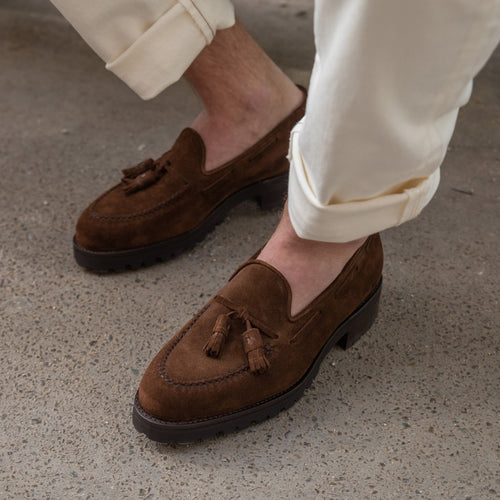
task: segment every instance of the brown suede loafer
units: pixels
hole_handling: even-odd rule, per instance
[[[295,316],[290,316],[291,290],[282,273],[263,261],[251,259],[237,270],[223,289],[179,332],[163,348],[153,360],[144,374],[136,398],[133,413],[133,422],[137,430],[155,441],[166,442],[187,442],[242,428],[275,415],[298,400],[314,378],[324,357],[336,343],[347,349],[370,328],[377,314],[382,278],[383,254],[380,236],[372,235],[354,255],[334,282],[304,310]]]
[[[173,256],[189,248],[205,237],[232,207],[247,199],[256,199],[264,209],[283,204],[287,185],[289,164],[286,158],[291,129],[302,117],[305,111],[305,96],[304,103],[252,147],[231,161],[209,172],[205,171],[205,146],[199,134],[192,129],[184,129],[172,149],[156,160],[149,159],[134,167],[125,170],[122,181],[95,200],[81,215],[77,223],[74,241],[74,253],[76,261],[83,267],[99,271],[118,270],[149,265]]]

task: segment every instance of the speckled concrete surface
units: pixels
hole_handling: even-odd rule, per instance
[[[443,179],[438,194],[419,219],[383,234],[386,251],[385,284],[381,314],[369,335],[348,352],[334,351],[329,355],[311,389],[295,407],[275,419],[236,434],[188,446],[158,445],[135,433],[130,418],[133,397],[144,368],[159,348],[225,281],[234,269],[267,239],[279,217],[278,213],[263,213],[251,202],[238,207],[216,231],[194,250],[170,262],[138,272],[101,276],[83,271],[72,261],[71,244],[74,222],[85,205],[119,177],[119,169],[164,151],[199,108],[186,83],[179,83],[152,102],[143,103],[102,67],[101,62],[47,3],[33,0],[3,0],[0,4],[1,111],[0,120],[0,349],[1,377],[0,498],[255,499],[269,498],[494,499],[500,495],[499,362],[499,238],[500,52],[495,55],[478,79],[471,102],[461,113],[458,128],[443,169]],[[238,2],[242,19],[270,52],[295,78],[307,80],[313,56],[310,0]],[[259,18],[257,4],[266,10]]]

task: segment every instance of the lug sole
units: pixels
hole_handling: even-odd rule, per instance
[[[264,402],[259,403],[249,408],[224,416],[193,422],[171,422],[163,421],[147,413],[141,406],[136,395],[132,418],[133,424],[137,431],[144,434],[152,440],[165,443],[188,443],[202,439],[211,438],[218,434],[225,434],[243,429],[253,424],[262,422],[289,408],[302,397],[305,390],[310,386],[318,372],[322,361],[333,347],[337,344],[344,349],[351,347],[357,341],[370,329],[377,316],[382,283],[382,277],[373,294],[335,330],[316,357],[307,372],[299,382],[286,391]]]
[[[283,206],[288,184],[288,173],[259,182],[245,188],[233,194],[216,207],[199,226],[182,234],[151,245],[119,251],[95,251],[87,249],[81,246],[73,238],[73,247],[75,260],[81,266],[92,271],[107,272],[130,270],[149,266],[172,258],[187,250],[192,248],[225,219],[228,212],[243,201],[255,199],[264,211]]]

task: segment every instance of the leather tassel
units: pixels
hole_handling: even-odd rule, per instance
[[[140,190],[144,189],[157,182],[164,174],[164,170],[158,168],[153,170],[148,170],[139,175],[130,182],[128,182],[128,178],[124,179],[125,184],[124,190],[126,194],[131,194]]]
[[[257,374],[262,374],[266,372],[270,365],[265,355],[263,347],[258,349],[250,352],[248,354],[249,367],[251,372]]]
[[[249,321],[247,321],[247,330],[242,335],[244,346],[244,350],[247,355],[250,371],[256,374],[262,374],[271,366],[265,355],[263,341],[260,332],[257,328],[252,328]]]
[[[154,167],[154,160],[150,158],[150,159],[145,160],[137,165],[133,167],[123,169],[122,172],[125,178],[135,178],[141,174]]]
[[[212,335],[208,341],[205,345],[203,349],[207,356],[216,358],[220,356],[229,332],[231,324],[230,317],[227,315],[219,315],[214,326]]]

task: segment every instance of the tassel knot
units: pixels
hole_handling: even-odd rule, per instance
[[[228,315],[219,315],[215,323],[211,337],[205,345],[203,349],[207,356],[215,358],[219,357],[229,333],[231,325],[230,318]]]
[[[164,175],[165,171],[163,168],[152,168],[154,169],[149,169],[140,174],[136,177],[132,179],[126,178],[124,179],[125,185],[124,189],[126,194],[128,195],[146,188],[154,184]]]
[[[123,169],[122,172],[125,178],[134,179],[138,176],[154,167],[154,160],[150,158],[146,160],[133,167]]]
[[[231,328],[231,320],[232,316],[236,316],[240,321],[245,323],[246,329],[241,335],[244,351],[247,357],[250,372],[256,374],[261,374],[267,371],[270,365],[265,353],[264,344],[260,330],[252,325],[249,316],[247,309],[230,306],[231,312],[224,314],[218,316],[209,339],[203,348],[203,350],[207,356],[215,358],[219,357],[227,339]]]

